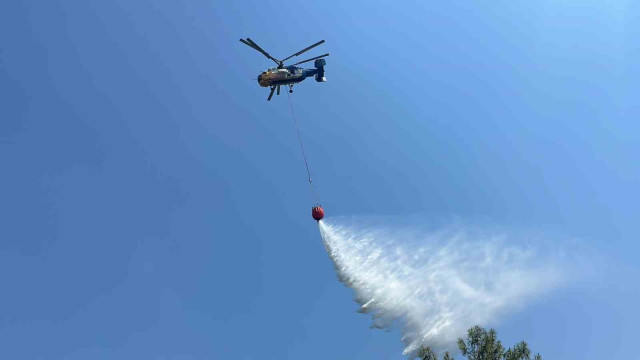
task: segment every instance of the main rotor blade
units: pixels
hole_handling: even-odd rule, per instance
[[[278,64],[280,64],[280,61],[269,54],[253,41],[249,38],[245,39],[254,46],[253,47],[264,55],[268,58],[272,60]]]
[[[266,57],[272,60],[278,64],[280,64],[280,62],[265,51],[249,38],[245,39],[247,40],[241,39],[240,40],[241,42],[261,53]]]
[[[252,44],[243,39],[240,39],[240,43],[241,42],[252,48],[257,50]]]
[[[310,61],[324,57],[329,56],[329,53],[327,53],[325,54],[308,59],[294,64],[292,65],[297,65]]]
[[[270,101],[273,95],[275,90],[276,90],[276,87],[275,86],[271,88],[271,91],[267,100]]]
[[[254,43],[246,41],[247,40],[241,39],[240,40],[240,41],[253,49],[261,53],[266,56],[269,55],[265,53],[264,50],[258,48]]]
[[[325,40],[322,40],[318,42],[296,53],[282,60],[283,62],[295,56],[297,56],[319,45],[325,42]]]

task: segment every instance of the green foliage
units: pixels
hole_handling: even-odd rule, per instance
[[[462,338],[458,339],[458,346],[463,356],[465,356],[470,360],[502,360],[503,358],[504,349],[501,343],[497,338],[496,331],[492,329],[487,331],[479,326],[474,326],[468,330],[467,341],[465,342]]]
[[[531,352],[527,344],[524,340],[505,351],[501,343],[497,338],[496,332],[492,329],[488,331],[478,326],[475,326],[468,330],[467,340],[460,338],[458,340],[458,346],[462,354],[470,360],[531,360]],[[541,354],[536,354],[533,360],[542,360]]]
[[[421,346],[418,352],[418,357],[422,360],[437,360],[437,357],[433,350],[429,347],[427,347]]]
[[[497,332],[493,329],[487,330],[479,326],[474,326],[468,330],[466,341],[460,337],[458,340],[458,347],[462,354],[469,360],[531,360],[531,352],[526,342],[522,341],[511,348],[505,350],[501,343],[497,338]],[[422,360],[439,360],[432,348],[421,346],[417,355]],[[442,358],[444,360],[455,360],[447,351]],[[539,353],[533,357],[533,360],[543,360]]]
[[[518,344],[516,344],[513,348],[509,348],[505,353],[504,360],[530,360],[531,352],[528,348],[527,342],[523,341]]]

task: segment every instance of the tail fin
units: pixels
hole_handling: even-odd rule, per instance
[[[318,82],[326,82],[326,80],[324,72],[324,67],[326,63],[325,59],[316,59],[314,63],[315,66],[318,71],[315,76],[315,80]]]

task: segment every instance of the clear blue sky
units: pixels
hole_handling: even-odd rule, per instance
[[[331,53],[327,60],[327,84],[307,79],[293,93],[317,186],[329,217],[339,215],[454,217],[552,233],[586,243],[609,259],[600,278],[560,292],[503,321],[497,328],[506,345],[524,339],[548,359],[628,359],[637,356],[635,337],[638,320],[639,268],[640,141],[638,4],[631,1],[496,1],[492,2],[326,1],[27,1],[9,0],[0,4],[0,359],[401,359],[400,334],[369,329],[370,317],[357,313],[351,290],[339,284],[310,215],[311,197],[285,96],[266,103],[268,92],[253,80],[271,62],[237,40],[248,35],[276,57],[283,57],[323,38],[328,42],[308,55]]]

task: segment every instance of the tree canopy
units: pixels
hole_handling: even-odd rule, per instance
[[[469,360],[532,360],[530,350],[527,343],[523,341],[505,350],[500,340],[497,339],[497,332],[493,329],[487,330],[479,326],[474,326],[468,330],[466,339],[459,338],[457,344],[461,354]],[[429,347],[422,346],[418,351],[417,355],[420,360],[438,360],[436,353]],[[442,358],[444,360],[455,360],[447,351]],[[539,353],[533,357],[533,360],[543,360]]]

